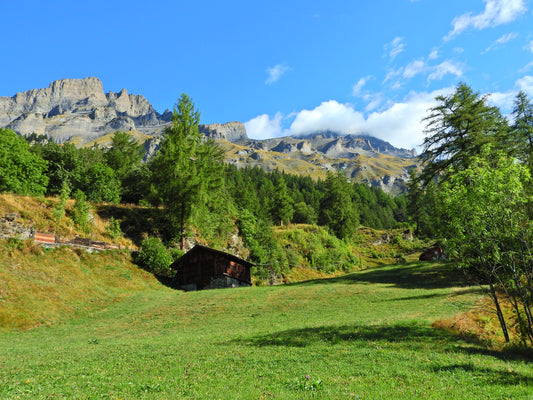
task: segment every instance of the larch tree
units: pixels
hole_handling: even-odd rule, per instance
[[[192,101],[186,94],[182,94],[173,111],[172,124],[164,131],[159,150],[151,163],[152,177],[152,197],[155,203],[162,204],[164,215],[168,223],[171,240],[178,240],[183,251],[185,244],[186,231],[195,212],[201,209],[206,203],[210,195],[223,184],[221,172],[222,168],[221,164],[224,158],[224,151],[213,140],[204,138],[199,132],[198,127],[200,116]]]
[[[424,120],[426,124],[425,132],[426,136],[423,143],[423,151],[420,157],[424,164],[424,170],[421,176],[421,181],[425,184],[440,175],[446,180],[448,168],[461,169],[469,167],[472,156],[479,154],[483,146],[488,143],[502,143],[505,139],[507,128],[507,123],[497,107],[489,106],[487,102],[487,96],[481,96],[464,83],[460,83],[454,92],[448,96],[436,96],[437,105],[431,108],[428,115]]]

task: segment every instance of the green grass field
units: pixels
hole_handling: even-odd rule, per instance
[[[149,287],[84,315],[79,315],[57,324],[24,331],[12,330],[0,332],[0,399],[367,399],[533,399],[533,368],[530,359],[523,355],[489,349],[480,343],[465,340],[431,326],[434,321],[451,317],[472,307],[482,294],[477,288],[463,286],[453,278],[449,265],[411,263],[366,270],[340,277],[272,287],[257,287],[184,293],[163,287]]]

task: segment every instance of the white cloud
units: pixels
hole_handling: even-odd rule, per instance
[[[504,115],[508,114],[512,112],[514,100],[517,92],[511,91],[507,92],[498,92],[490,93],[487,99],[488,103],[498,108]]]
[[[525,49],[532,53],[533,53],[533,40],[529,42],[525,47]]]
[[[454,88],[447,88],[429,93],[410,93],[403,101],[391,104],[382,111],[371,112],[365,119],[364,114],[354,109],[352,105],[340,103],[334,100],[330,100],[323,103],[311,110],[302,110],[296,113],[289,129],[283,130],[281,126],[282,117],[279,113],[272,119],[267,115],[258,116],[245,124],[249,137],[262,139],[270,137],[278,137],[284,135],[303,135],[326,130],[330,130],[345,134],[360,134],[365,133],[387,141],[397,147],[410,148],[419,147],[423,142],[425,124],[423,120],[427,115],[428,110],[435,104],[435,97],[439,95],[446,95],[452,92]]]
[[[427,81],[428,83],[434,80],[439,80],[449,74],[459,77],[463,76],[463,65],[450,60],[446,60],[436,65],[430,65],[424,60],[415,60],[404,67],[394,70],[389,71],[383,82],[391,81],[396,78],[400,77],[406,80],[414,78],[416,75],[427,74]],[[392,89],[397,89],[401,87],[403,83],[401,80],[397,80],[392,85]]]
[[[405,46],[404,39],[400,37],[396,37],[389,43],[385,45],[385,50],[387,51],[388,55],[391,59],[393,59],[398,55],[404,51],[405,51]]]
[[[244,123],[248,137],[255,139],[265,139],[269,138],[282,136],[282,129],[281,125],[282,119],[282,114],[278,112],[272,120],[267,114],[260,115]]]
[[[520,15],[527,11],[524,0],[484,0],[486,4],[485,9],[481,14],[474,15],[470,12],[457,17],[452,21],[453,28],[444,39],[446,41],[451,39],[469,28],[473,28],[479,30],[504,24],[511,22]]]
[[[435,80],[441,80],[444,76],[449,74],[454,75],[457,77],[461,77],[463,74],[463,69],[462,65],[453,62],[449,60],[446,60],[438,65],[430,68],[432,72],[428,75],[428,82]]]
[[[415,60],[407,65],[404,69],[403,73],[403,77],[409,79],[425,71],[427,67],[425,62],[422,60]]]
[[[268,76],[267,81],[266,79],[265,84],[270,85],[278,81],[284,74],[290,70],[290,69],[291,68],[284,64],[278,64],[273,67],[270,67],[266,69]]]
[[[415,148],[421,146],[424,138],[424,132],[425,124],[422,120],[428,115],[428,111],[435,103],[435,97],[439,95],[445,95],[451,92],[453,88],[448,88],[428,93],[411,93],[401,102],[395,103],[385,110],[381,112],[375,112],[369,115],[365,124],[365,131],[371,135],[387,141],[397,147],[410,148]]]
[[[360,133],[364,122],[364,118],[362,113],[354,110],[352,106],[347,104],[341,104],[334,100],[330,100],[322,103],[312,110],[303,110],[298,112],[289,129],[290,133],[295,135],[312,133],[317,131],[330,130],[345,134],[350,133]]]
[[[519,70],[519,72],[524,73],[528,71],[532,68],[533,68],[533,61],[531,62],[530,62],[524,66],[524,67]]]
[[[402,75],[403,69],[404,68],[400,68],[395,70],[390,70],[387,74],[383,81],[383,83],[387,83],[386,82],[395,78],[401,75]]]
[[[518,89],[523,91],[527,93],[529,96],[533,96],[533,76],[529,75],[523,77],[516,81],[515,86],[519,88]]]
[[[433,49],[428,56],[429,61],[430,60],[433,60],[439,57],[439,53],[437,49]]]
[[[514,39],[519,35],[515,33],[509,33],[502,36],[489,45],[485,50],[484,53],[488,52],[496,48],[500,47],[500,45],[504,44]]]
[[[361,78],[360,78],[358,82],[352,86],[352,95],[357,96],[361,96],[363,87],[365,86],[367,82],[370,78],[369,76]]]

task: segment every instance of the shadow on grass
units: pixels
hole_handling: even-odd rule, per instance
[[[352,342],[357,344],[357,348],[368,347],[374,348],[376,344],[381,348],[386,348],[387,344],[401,343],[409,351],[418,350],[426,353],[430,344],[433,353],[464,353],[469,355],[491,357],[506,361],[514,360],[521,361],[533,361],[531,352],[525,351],[519,352],[515,349],[499,351],[487,349],[480,343],[473,340],[467,342],[463,339],[449,332],[419,325],[407,323],[403,324],[371,326],[357,325],[329,326],[293,329],[282,331],[272,334],[258,336],[245,340],[234,340],[230,343],[258,347],[291,347],[304,348],[318,344],[340,345]],[[507,368],[495,369],[480,366],[472,363],[454,364],[451,356],[449,364],[431,367],[435,373],[447,371],[453,373],[464,371],[486,379],[488,383],[493,384],[515,385],[522,384],[533,385],[533,375],[520,374]],[[483,361],[476,360],[480,365]]]
[[[107,219],[111,217],[120,221],[120,227],[125,236],[131,239],[136,245],[140,245],[141,241],[146,235],[153,236],[159,234],[165,224],[161,219],[160,214],[157,209],[137,206],[121,206],[109,204],[102,204],[97,206],[97,212],[100,217]]]
[[[450,263],[437,263],[415,262],[406,264],[377,267],[338,277],[308,281],[295,284],[296,285],[304,285],[332,283],[360,283],[362,282],[393,285],[399,288],[415,289],[420,288],[429,289],[468,286],[462,273],[455,269],[454,265]]]
[[[407,296],[399,298],[396,297],[388,299],[381,300],[380,302],[388,302],[403,301],[422,300],[443,297],[451,298],[467,294],[474,293],[482,293],[483,289],[480,287],[470,287],[454,291],[450,293],[435,293],[423,295],[411,296]]]
[[[305,347],[319,343],[334,344],[338,344],[343,342],[364,341],[372,342],[375,341],[380,341],[392,343],[410,341],[420,343],[425,343],[440,340],[444,338],[450,338],[450,334],[434,329],[413,324],[395,324],[397,325],[377,326],[358,326],[354,325],[336,326],[329,326],[294,329],[282,331],[274,334],[255,337],[246,342],[247,344],[258,347],[271,346]]]
[[[529,386],[533,386],[533,377],[506,369],[500,368],[500,369],[476,366],[471,363],[464,363],[460,364],[453,364],[441,366],[436,366],[432,368],[433,372],[438,373],[446,372],[454,375],[464,373],[475,376],[478,380],[485,380],[487,384],[492,385],[496,384],[501,385],[507,385],[514,386],[518,385]]]

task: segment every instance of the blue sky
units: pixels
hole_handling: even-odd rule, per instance
[[[21,91],[48,86],[53,80],[94,76],[102,80],[105,92],[124,89],[133,94],[142,94],[160,112],[173,107],[178,97],[184,92],[191,96],[201,114],[201,123],[244,122],[250,137],[263,138],[331,129],[346,133],[368,133],[402,147],[411,148],[420,144],[423,137],[423,118],[436,95],[449,93],[462,80],[481,93],[491,93],[491,101],[507,113],[518,90],[523,90],[533,98],[533,0],[387,0],[359,1],[355,0],[185,1],[94,0],[90,2],[62,1],[20,1],[1,3],[0,46],[0,96],[12,96]]]

